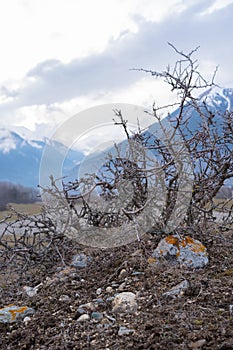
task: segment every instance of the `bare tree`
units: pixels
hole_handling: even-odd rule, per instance
[[[224,231],[232,227],[233,219],[233,209],[232,198],[222,201],[216,200],[216,196],[226,181],[233,178],[233,113],[227,110],[223,115],[211,109],[203,98],[196,97],[197,92],[213,86],[217,68],[210,83],[198,71],[198,61],[194,59],[197,49],[186,54],[169,44],[179,56],[173,67],[169,67],[163,72],[142,69],[138,70],[151,74],[154,77],[165,81],[178,98],[178,102],[169,106],[176,108],[176,113],[169,114],[167,118],[161,120],[160,111],[168,106],[158,107],[154,104],[151,112],[160,131],[158,136],[149,130],[141,130],[139,125],[137,132],[131,134],[126,121],[120,110],[115,111],[114,123],[125,131],[126,139],[121,145],[115,145],[115,151],[108,150],[106,161],[96,173],[66,183],[65,179],[55,180],[51,177],[51,187],[43,189],[44,195],[52,199],[46,201],[43,216],[31,217],[19,216],[14,223],[6,223],[5,229],[0,238],[0,253],[5,256],[25,255],[27,260],[48,256],[52,251],[62,258],[62,249],[58,242],[65,240],[67,228],[76,224],[97,227],[111,228],[135,222],[144,210],[147,221],[156,229],[162,229],[183,210],[182,218],[177,228],[190,228],[194,231],[220,219],[219,227]],[[28,236],[26,229],[22,235],[17,235],[15,223],[25,224],[30,231]],[[182,186],[189,176],[192,187],[185,190]],[[196,128],[192,127],[192,113],[196,114]],[[100,198],[104,204],[102,208],[99,204]],[[156,191],[156,196],[151,196],[152,191]],[[57,185],[58,181],[62,183],[62,188]]]

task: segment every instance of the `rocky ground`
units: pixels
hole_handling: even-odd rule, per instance
[[[69,252],[63,258],[52,264],[38,264],[20,275],[14,274],[12,270],[2,270],[1,285],[1,308],[13,303],[19,307],[27,306],[33,309],[34,313],[21,320],[11,323],[0,323],[0,349],[7,349],[96,349],[110,350],[131,349],[219,349],[224,350],[233,349],[233,253],[232,231],[226,235],[210,230],[199,234],[187,233],[192,237],[200,240],[207,248],[210,262],[203,268],[195,269],[174,264],[168,259],[157,264],[152,256],[153,251],[162,237],[158,235],[145,235],[142,241],[118,248],[105,250],[98,249],[82,248],[71,241]],[[85,254],[84,262],[74,262],[74,254]],[[172,292],[171,289],[183,281],[183,287]]]

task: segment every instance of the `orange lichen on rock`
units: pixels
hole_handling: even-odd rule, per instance
[[[169,244],[170,244],[174,245],[178,247],[179,246],[179,242],[178,238],[172,235],[168,236],[165,238],[165,241]]]
[[[208,262],[208,255],[206,247],[199,241],[192,238],[188,236],[184,237],[173,235],[169,235],[160,241],[157,247],[154,251],[152,256],[159,259],[162,257],[172,260],[172,263],[176,262],[182,264],[182,266],[187,266],[191,267],[196,268],[204,267]]]
[[[206,252],[206,248],[205,247],[201,242],[195,241],[190,237],[188,236],[186,237],[182,240],[180,244],[181,244],[182,247],[187,247],[185,246],[189,245],[191,250],[196,253],[204,253]]]
[[[148,263],[151,264],[158,262],[157,261],[157,259],[153,257],[149,257],[148,259]]]
[[[12,321],[16,321],[15,320],[18,314],[21,314],[25,312],[28,308],[27,306],[22,306],[24,307],[19,307],[18,309],[14,309],[10,310],[10,309],[8,310],[10,313],[12,317]]]
[[[183,240],[182,238],[181,244],[184,248],[187,244],[193,244],[194,242],[194,240],[190,237],[189,236],[185,237]]]
[[[34,309],[30,308],[26,306],[17,306],[13,304],[11,304],[1,309],[0,310],[0,322],[5,323],[10,323],[18,321],[23,319],[30,314],[31,316],[34,312]]]

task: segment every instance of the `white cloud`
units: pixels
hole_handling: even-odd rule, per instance
[[[233,7],[230,1],[176,0],[165,0],[161,1],[143,0],[101,0],[97,2],[89,0],[72,0],[68,3],[64,0],[10,0],[0,4],[0,23],[1,57],[0,76],[3,81],[0,91],[0,126],[27,127],[31,129],[33,136],[41,137],[45,134],[51,134],[54,127],[79,111],[92,106],[103,103],[123,102],[141,105],[148,107],[155,100],[158,105],[170,103],[174,100],[167,89],[152,77],[141,72],[128,70],[132,68],[144,68],[162,70],[177,57],[168,45],[167,41],[174,43],[178,48],[187,52],[200,44],[201,48],[196,56],[200,58],[200,68],[209,79],[215,66],[221,64],[217,78],[223,85],[227,79],[233,81],[232,68],[233,47],[231,37],[233,22]]]
[[[211,4],[212,5],[200,14],[203,15],[207,15],[213,13],[215,11],[217,11],[233,3],[233,0],[216,0]]]

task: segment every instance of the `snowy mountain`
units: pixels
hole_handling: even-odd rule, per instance
[[[233,111],[233,88],[223,88],[214,87],[207,90],[198,97],[197,102],[201,110],[206,114],[207,110],[212,112],[215,116],[214,125],[213,127],[218,131],[219,135],[223,132],[222,123],[222,115],[227,111]],[[198,130],[200,130],[200,126],[203,122],[202,118],[192,105],[186,105],[183,111],[184,120],[187,120],[187,126],[188,124],[187,132],[194,133]],[[142,134],[144,138],[148,140],[146,145],[154,145],[155,134],[158,138],[160,134],[159,130],[161,130],[158,123],[155,122]],[[102,153],[96,153],[88,156],[89,168],[94,170],[96,166],[102,164]],[[164,126],[169,126],[173,124],[175,120],[178,115],[180,110],[176,109],[168,116],[163,119],[162,122]],[[107,154],[115,154],[115,148],[111,148],[104,151]],[[120,145],[120,149],[123,151],[127,145],[127,141],[123,141]],[[156,156],[158,156],[157,152],[154,150],[149,150]],[[229,147],[233,147],[230,143]],[[78,169],[76,169],[76,173],[78,173]]]
[[[199,106],[206,116],[206,108],[213,113],[216,117],[215,121],[219,132],[221,128],[222,118],[221,116],[227,111],[233,111],[233,88],[224,88],[215,87],[208,89],[198,97],[197,101]],[[183,116],[184,114],[185,119],[189,119],[188,126],[191,132],[199,129],[201,123],[202,125],[202,120],[199,114],[192,105],[186,105],[183,111]],[[165,124],[170,121],[175,120],[179,113],[179,107],[169,115],[171,116],[166,117],[163,121]],[[157,123],[154,123],[147,131],[152,132],[157,129]]]
[[[36,187],[39,182],[39,174],[40,162],[45,145],[52,141],[47,140],[41,141],[26,139],[21,136],[17,133],[6,129],[0,128],[0,181],[7,181],[23,185],[29,187]],[[64,174],[74,168],[79,161],[83,158],[83,154],[79,151],[69,151],[64,163]],[[65,146],[58,142],[53,141],[57,150],[62,152],[63,154]]]
[[[47,140],[41,141],[31,140],[22,136],[17,132],[13,132],[9,130],[0,128],[0,181],[9,181],[17,184],[21,184],[25,186],[36,187],[39,182],[39,170],[41,157],[46,144],[51,141]],[[204,109],[204,103],[206,104],[207,108],[217,115],[216,122],[219,132],[221,132],[221,114],[223,114],[227,111],[233,111],[233,88],[225,88],[223,89],[215,87],[204,92],[199,98],[199,105]],[[84,158],[84,154],[78,151],[69,150],[66,157],[63,168],[63,175],[69,175],[68,179],[74,179],[77,177],[80,161]],[[189,118],[189,129],[193,131],[197,130],[202,121],[199,115],[192,106],[187,106],[184,111],[186,117]],[[100,164],[96,159],[102,159],[102,153],[100,154],[91,154],[89,158],[91,163]],[[65,146],[53,140],[53,146],[63,155]],[[169,117],[164,118],[163,122],[167,123],[175,117],[179,112],[179,110],[175,110]],[[143,134],[152,133],[157,127],[157,123],[155,123]]]

